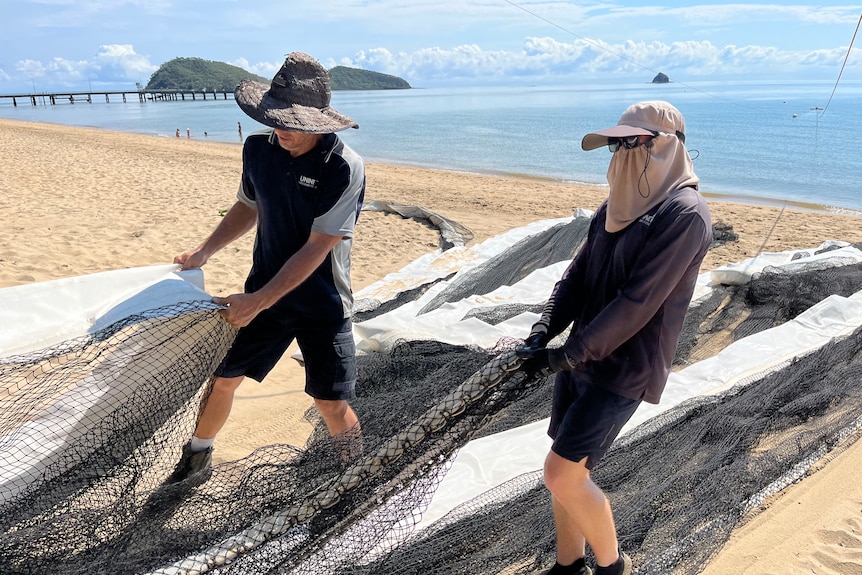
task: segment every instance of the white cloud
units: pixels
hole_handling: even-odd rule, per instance
[[[59,57],[43,62],[29,59],[20,61],[15,64],[17,80],[34,81],[38,80],[53,87],[59,86],[68,88],[81,87],[95,83],[104,85],[115,84],[125,84],[138,81],[145,83],[158,67],[152,64],[147,57],[137,54],[132,45],[102,45],[95,57],[89,60],[69,60]]]
[[[120,77],[134,79],[144,74],[148,77],[157,70],[158,66],[151,63],[148,57],[136,53],[133,46],[126,44],[121,45],[116,44],[112,45],[102,45],[93,63],[99,70],[114,70]]]
[[[360,50],[351,57],[327,58],[321,62],[327,67],[342,65],[373,70],[402,77],[416,87],[457,84],[548,83],[566,83],[612,79],[624,81],[649,81],[656,72],[663,72],[678,82],[708,79],[799,77],[830,79],[836,76],[847,50],[837,47],[806,50],[786,50],[772,46],[720,44],[707,40],[688,41],[630,40],[617,43],[583,38],[563,41],[547,36],[528,36],[514,49],[487,49],[479,43],[466,43],[447,47],[433,46],[397,51],[377,47]],[[137,82],[146,83],[157,67],[147,55],[138,54],[133,44],[102,44],[95,56],[88,59],[66,59],[58,57],[45,60],[22,59],[0,74],[0,92],[10,91],[1,86],[29,86],[34,79],[47,86],[70,88],[86,86],[88,82],[106,87],[118,87]],[[247,57],[238,57],[230,62],[264,78],[271,78],[281,65],[282,61],[252,63]],[[862,53],[857,49],[847,63],[850,68],[862,67]]]
[[[251,64],[246,58],[239,58],[229,63],[247,71],[265,78],[272,78],[279,69],[280,69],[282,62],[273,63],[269,62],[259,62],[255,64]]]
[[[772,47],[751,45],[738,47],[733,45],[717,46],[708,41],[667,42],[645,42],[627,41],[621,44],[585,39],[563,42],[547,37],[528,37],[519,51],[485,50],[474,44],[463,45],[448,49],[432,48],[393,53],[384,48],[359,51],[354,57],[340,60],[340,64],[402,76],[413,84],[467,79],[479,82],[488,82],[527,77],[547,81],[570,81],[611,76],[644,79],[661,70],[678,81],[714,76],[729,77],[783,72],[793,74],[806,69],[822,72],[830,67],[836,69],[844,57],[841,49],[806,51],[787,51]]]
[[[49,79],[51,83],[58,83],[62,85],[73,85],[78,84],[87,77],[86,70],[90,65],[85,61],[74,62],[60,58],[55,58],[45,63],[32,60],[25,60],[21,61],[16,64],[16,70],[22,75],[33,80],[38,80]]]

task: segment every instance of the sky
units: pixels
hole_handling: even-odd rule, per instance
[[[862,13],[862,4],[838,5],[833,2],[780,4],[760,2],[682,4],[674,0],[567,1],[557,0],[287,0],[264,2],[231,0],[3,0],[0,12],[3,29],[0,54],[0,94],[49,92],[59,90],[133,89],[137,81],[144,85],[161,64],[177,57],[196,57],[233,64],[264,77],[272,77],[288,52],[306,51],[329,68],[339,64],[401,76],[414,87],[505,85],[558,85],[649,82],[660,71],[677,82],[838,80],[862,82],[862,34],[847,53]]]

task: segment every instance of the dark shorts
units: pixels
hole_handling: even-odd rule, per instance
[[[243,376],[262,381],[278,362],[295,338],[301,351],[306,375],[305,392],[313,398],[327,400],[348,400],[355,396],[356,369],[355,346],[352,331],[352,323],[349,319],[338,325],[326,326],[297,326],[277,313],[265,309],[248,325],[240,329],[234,342],[215,375],[229,378]]]
[[[569,372],[561,372],[555,379],[554,394],[548,435],[554,440],[552,450],[558,455],[575,463],[587,457],[586,468],[590,469],[601,460],[622,428],[639,406],[640,400],[629,399],[577,378]]]

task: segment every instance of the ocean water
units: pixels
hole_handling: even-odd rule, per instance
[[[360,129],[341,132],[343,138],[367,160],[481,173],[508,174],[603,185],[610,155],[606,148],[584,153],[579,146],[584,133],[616,124],[624,108],[637,101],[658,99],[670,101],[685,115],[687,143],[704,192],[733,200],[824,207],[862,213],[862,83],[841,82],[831,99],[833,83],[783,84],[733,84],[704,82],[696,84],[638,84],[555,87],[538,86],[414,89],[403,91],[334,92],[332,105],[360,123]],[[0,100],[0,117],[174,137],[178,128],[184,138],[188,128],[193,138],[241,143],[237,122],[241,122],[244,136],[261,127],[241,112],[233,100],[149,102],[109,102],[97,95],[91,104],[85,103],[31,106],[27,101],[14,108],[9,100]]]

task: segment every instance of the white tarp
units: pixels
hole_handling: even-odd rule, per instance
[[[97,330],[131,314],[184,301],[208,301],[200,271],[177,272],[175,264],[97,274],[0,290],[0,306],[5,318],[0,327],[0,358],[31,351]],[[862,293],[847,298],[831,296],[790,322],[732,344],[717,355],[671,375],[660,406],[643,404],[623,432],[692,397],[719,391],[782,365],[862,326]],[[474,307],[510,303],[536,304],[545,301],[568,262],[561,262],[536,271],[514,286],[504,286],[489,294],[474,295],[418,317],[416,313],[449,283],[442,281],[417,301],[354,326],[359,350],[386,350],[389,343],[399,339],[431,338],[444,342],[492,347],[501,336],[523,338],[539,315],[527,312],[494,327],[475,319],[463,319],[465,313]],[[425,526],[462,503],[519,475],[540,469],[550,445],[546,420],[467,443],[459,452],[422,519]],[[85,378],[79,395],[58,397],[43,418],[28,423],[25,432],[40,436],[37,449],[14,455],[15,464],[0,464],[0,492],[8,495],[24,487],[22,470],[42,467],[90,424],[81,418],[97,416],[94,404],[121,391],[98,380],[109,375],[96,369]],[[512,231],[467,249],[457,248],[420,258],[412,264],[357,293],[358,300],[364,297],[385,301],[403,290],[477,266],[523,238],[569,219],[543,221]],[[862,260],[862,253],[845,245],[841,249],[811,257],[812,249],[762,255],[742,263],[726,266],[700,276],[695,299],[708,295],[710,282],[722,280],[741,282],[767,265],[799,266],[809,259],[827,259],[839,265]],[[46,437],[44,428],[55,430]]]
[[[436,284],[418,299],[374,318],[353,325],[358,351],[389,351],[392,344],[402,340],[432,339],[455,345],[473,345],[489,349],[502,337],[525,338],[540,314],[526,312],[497,325],[490,325],[475,318],[463,319],[467,312],[481,306],[508,304],[534,304],[544,302],[569,263],[561,262],[535,271],[513,286],[504,286],[488,294],[474,295],[421,315],[416,313],[459,277]],[[836,337],[847,334],[860,325],[860,298],[858,294],[850,299],[833,296],[785,325],[735,343],[714,357],[671,375],[660,405],[643,404],[625,429],[630,429],[680,402],[700,394],[715,393],[755,373],[777,368],[791,358],[810,351]],[[426,525],[460,504],[521,474],[541,469],[551,443],[546,434],[548,419],[470,442],[461,449],[424,516],[422,525]],[[840,266],[862,262],[862,252],[847,243],[829,240],[815,248],[764,253],[699,275],[692,304],[708,296],[713,284],[742,285],[769,266],[791,269],[815,262],[825,265]],[[437,271],[437,263],[442,256],[424,257],[368,288],[370,293],[389,294],[409,286],[421,285]],[[489,240],[459,254],[469,253],[463,273],[520,240],[565,220],[545,220]],[[827,248],[832,251],[814,254]],[[438,266],[451,272],[451,268]]]
[[[476,294],[457,302],[451,302],[424,314],[418,313],[441,292],[458,280],[460,276],[517,241],[566,220],[545,220],[510,232],[487,241],[466,251],[460,249],[459,257],[464,256],[463,268],[449,280],[439,282],[417,299],[376,317],[354,324],[354,334],[359,352],[390,352],[392,345],[400,341],[431,339],[455,345],[473,345],[489,349],[502,337],[525,338],[540,315],[527,312],[493,326],[475,318],[465,318],[468,312],[480,307],[508,304],[534,305],[546,301],[569,262],[561,262],[537,270],[512,286],[503,286],[487,294]],[[862,253],[845,242],[828,241],[815,249],[765,253],[745,261],[700,274],[693,297],[693,304],[709,295],[712,284],[740,285],[750,280],[751,276],[768,266],[792,268],[818,262],[827,265],[847,265],[862,262]],[[372,294],[388,294],[424,283],[439,270],[453,271],[445,259],[447,251],[434,258],[421,258],[410,265],[357,293],[358,298]],[[815,251],[834,246],[845,246],[835,250],[813,255]],[[441,273],[436,277],[445,277],[449,273]]]
[[[138,360],[154,342],[171,338],[195,338],[195,331],[181,330],[175,323],[171,326],[151,327],[150,342],[123,336],[103,342],[106,351],[89,360],[89,371],[78,380],[48,396],[39,397],[39,411],[19,426],[0,436],[0,501],[10,501],[38,480],[45,480],[46,469],[58,474],[67,449],[74,445],[78,454],[96,447],[83,440],[107,418],[128,404],[138,385],[158,377],[159,368],[183,361],[184,348],[180,345],[160,347],[161,363]],[[0,363],[11,362],[27,353],[38,359],[39,350],[98,330],[135,314],[183,302],[210,301],[211,297],[203,291],[203,276],[200,270],[177,272],[177,266],[173,264],[108,272],[0,289],[0,308],[4,313],[0,328]],[[8,397],[30,393],[31,381],[27,372],[22,372],[19,380],[0,382],[0,389]],[[64,363],[38,362],[32,372],[48,378],[52,369],[62,369]],[[156,338],[153,329],[171,330]],[[194,321],[188,315],[176,321]],[[72,357],[63,359],[67,363],[77,360]]]
[[[572,217],[538,221],[491,238],[468,248],[461,246],[444,251],[440,250],[421,256],[397,272],[393,272],[355,293],[355,299],[360,310],[367,306],[367,302],[384,303],[392,299],[400,293],[446,277],[454,273],[464,273],[498,255],[524,238],[537,234],[556,225],[568,223],[577,218],[589,218],[593,213],[579,208]]]
[[[177,264],[170,264],[104,272],[29,284],[0,289],[0,307],[3,311],[0,326],[0,357],[41,349],[97,330],[130,315],[180,301],[211,300],[204,290],[202,270],[177,271]]]
[[[624,429],[623,433],[692,397],[718,393],[755,376],[779,369],[796,357],[809,353],[837,338],[847,336],[862,324],[862,291],[848,298],[830,296],[789,322],[732,343],[716,355],[670,375],[660,405],[642,404]],[[419,527],[428,525],[462,503],[522,474],[541,469],[552,442],[546,433],[549,419],[534,423],[469,442],[458,453],[449,472],[445,476]],[[841,253],[831,252],[807,258],[792,259],[795,253],[811,253],[815,250],[799,250],[765,254],[738,264],[739,269],[761,270],[767,265],[795,266],[832,256],[838,265],[846,265],[862,255],[856,248],[842,248]],[[711,274],[702,274],[699,284],[704,284],[703,277]],[[834,244],[828,241],[822,247]]]
[[[780,267],[792,272],[794,267],[806,265],[819,261],[824,265],[830,266],[848,265],[862,262],[862,252],[846,242],[831,240],[825,242],[815,249],[805,250],[792,250],[780,252],[768,252],[742,262],[728,264],[711,271],[712,281],[717,284],[730,285],[743,285],[749,282],[754,274],[762,272],[767,266]],[[819,253],[814,253],[828,248],[830,250]]]

